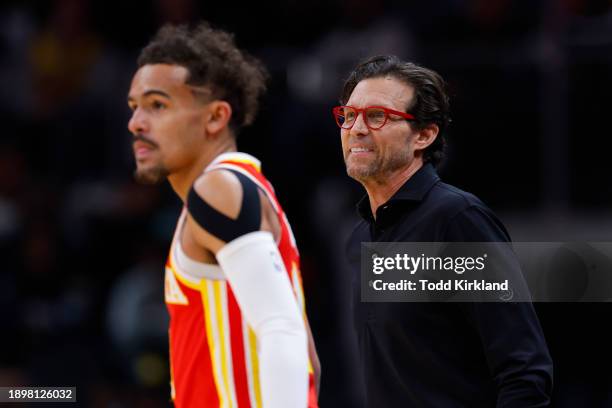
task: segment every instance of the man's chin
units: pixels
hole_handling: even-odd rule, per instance
[[[166,180],[169,173],[165,168],[161,168],[139,169],[137,168],[134,173],[134,177],[137,182],[141,184],[152,185],[159,184]]]
[[[359,165],[348,165],[347,168],[347,174],[352,178],[358,181],[362,181],[367,179],[371,177],[373,172],[371,166]]]

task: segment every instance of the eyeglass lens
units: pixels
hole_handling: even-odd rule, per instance
[[[379,128],[385,123],[386,119],[386,113],[383,109],[377,108],[366,108],[364,113],[364,117],[367,125],[372,128]],[[354,108],[350,107],[344,107],[338,111],[338,121],[342,128],[348,128],[352,127],[358,116],[358,112]]]

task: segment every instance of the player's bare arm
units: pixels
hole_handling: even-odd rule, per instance
[[[236,220],[238,217],[243,204],[243,189],[236,175],[227,170],[217,170],[205,173],[197,179],[194,185],[194,189],[198,196],[214,209],[227,217]],[[190,233],[200,248],[215,254],[227,243],[203,227],[189,214],[186,233]],[[261,223],[258,230],[270,232],[276,242],[280,234],[280,226],[268,199],[258,190],[261,212]]]
[[[213,207],[226,216],[236,220],[238,216],[242,202],[242,188],[235,175],[227,171],[220,170],[206,173],[197,180],[194,187],[197,193]],[[184,241],[196,241],[200,249],[210,253],[208,257],[212,257],[226,243],[199,226],[190,216]],[[260,229],[272,233],[275,241],[279,241],[280,231],[280,225],[275,213],[268,199],[259,191],[259,196],[261,205],[262,219]],[[321,376],[321,366],[314,340],[307,317],[306,318],[306,328],[308,340],[308,353],[314,374],[316,390],[318,396]]]
[[[281,407],[292,406],[306,400],[307,387],[306,368],[308,361],[307,336],[304,321],[295,298],[293,290],[278,250],[275,235],[280,237],[280,226],[270,204],[251,180],[240,174],[224,170],[217,170],[205,173],[196,181],[188,199],[189,216],[187,221],[185,235],[190,234],[201,248],[214,254],[223,269],[246,319],[258,338],[262,377],[262,396],[266,407]]]

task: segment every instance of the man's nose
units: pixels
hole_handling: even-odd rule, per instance
[[[365,112],[360,112],[355,119],[355,121],[351,129],[350,130],[351,135],[355,136],[359,136],[367,134],[370,131],[365,122],[364,113]]]
[[[128,127],[129,131],[133,134],[140,134],[148,132],[148,122],[145,116],[141,110],[138,108],[133,111],[131,118],[128,123]]]

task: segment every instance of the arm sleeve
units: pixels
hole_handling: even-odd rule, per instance
[[[263,231],[257,231],[239,237],[224,246],[217,252],[216,257],[226,276],[247,322],[255,332],[258,342],[258,354],[260,361],[260,381],[264,408],[306,407],[308,388],[308,363],[307,340],[304,322],[285,268],[271,233]]]
[[[498,390],[497,408],[510,408],[549,407],[552,390],[553,374],[553,365],[540,324],[532,304],[528,302],[480,303],[476,301],[461,304],[469,322],[476,330],[481,340],[489,368]],[[480,242],[509,241],[509,236],[502,224],[489,210],[477,207],[469,207],[454,217],[449,223],[445,238],[446,242]],[[514,259],[508,259],[508,264],[514,263]],[[509,251],[507,256],[512,257],[513,253]]]

